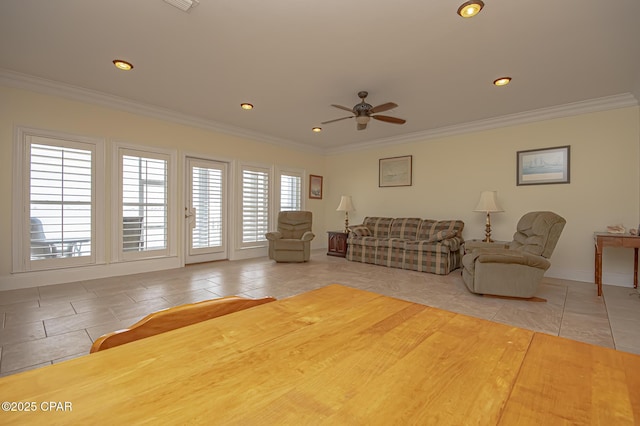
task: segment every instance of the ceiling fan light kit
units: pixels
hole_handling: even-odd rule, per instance
[[[369,122],[371,118],[388,123],[398,124],[402,124],[406,123],[406,120],[394,117],[376,114],[382,112],[396,108],[398,105],[392,102],[388,102],[374,107],[366,102],[365,99],[368,95],[368,91],[360,91],[357,96],[361,98],[361,102],[357,104],[352,108],[345,107],[340,105],[332,104],[333,107],[351,112],[353,115],[336,119],[323,122],[320,124],[326,124],[351,118],[355,118],[357,125],[357,130],[364,130]]]

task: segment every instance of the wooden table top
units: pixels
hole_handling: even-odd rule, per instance
[[[0,424],[261,424],[485,424],[640,424],[640,356],[503,325],[339,285],[330,286],[61,363],[0,379],[0,401],[15,402],[13,408],[31,412],[0,411]]]

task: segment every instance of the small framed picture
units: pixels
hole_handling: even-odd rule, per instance
[[[517,152],[517,185],[563,184],[564,183],[570,183],[570,146],[562,146],[549,148],[520,151]]]
[[[322,199],[323,193],[323,177],[316,175],[309,175],[309,199]]]
[[[379,187],[387,187],[410,186],[412,185],[412,155],[407,156],[386,158],[379,159]]]

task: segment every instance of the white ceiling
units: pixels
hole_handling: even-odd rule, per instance
[[[240,132],[259,139],[292,144],[318,151],[332,151],[386,141],[414,139],[445,128],[622,94],[635,103],[640,96],[640,0],[485,0],[486,6],[476,18],[462,19],[455,12],[463,0],[267,0],[203,0],[187,14],[159,0],[0,0],[0,69],[87,89],[162,110],[178,113],[223,131]],[[391,101],[400,107],[382,114],[405,118],[407,123],[399,126],[372,120],[365,131],[357,131],[354,119],[323,125],[323,133],[315,134],[310,130],[321,122],[349,115],[329,104],[356,105],[360,89],[369,91],[368,103],[376,105]],[[128,73],[117,70],[110,62],[116,58],[128,60],[136,67]],[[496,88],[491,81],[506,74],[514,78],[509,86]],[[248,112],[240,109],[240,102],[253,102],[255,109]]]

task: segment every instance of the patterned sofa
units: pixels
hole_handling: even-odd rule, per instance
[[[446,275],[461,265],[463,239],[461,234],[465,224],[459,220],[438,221],[434,220],[415,218],[366,217],[361,225],[350,226],[350,230],[348,239],[347,260],[356,261],[397,268]]]

